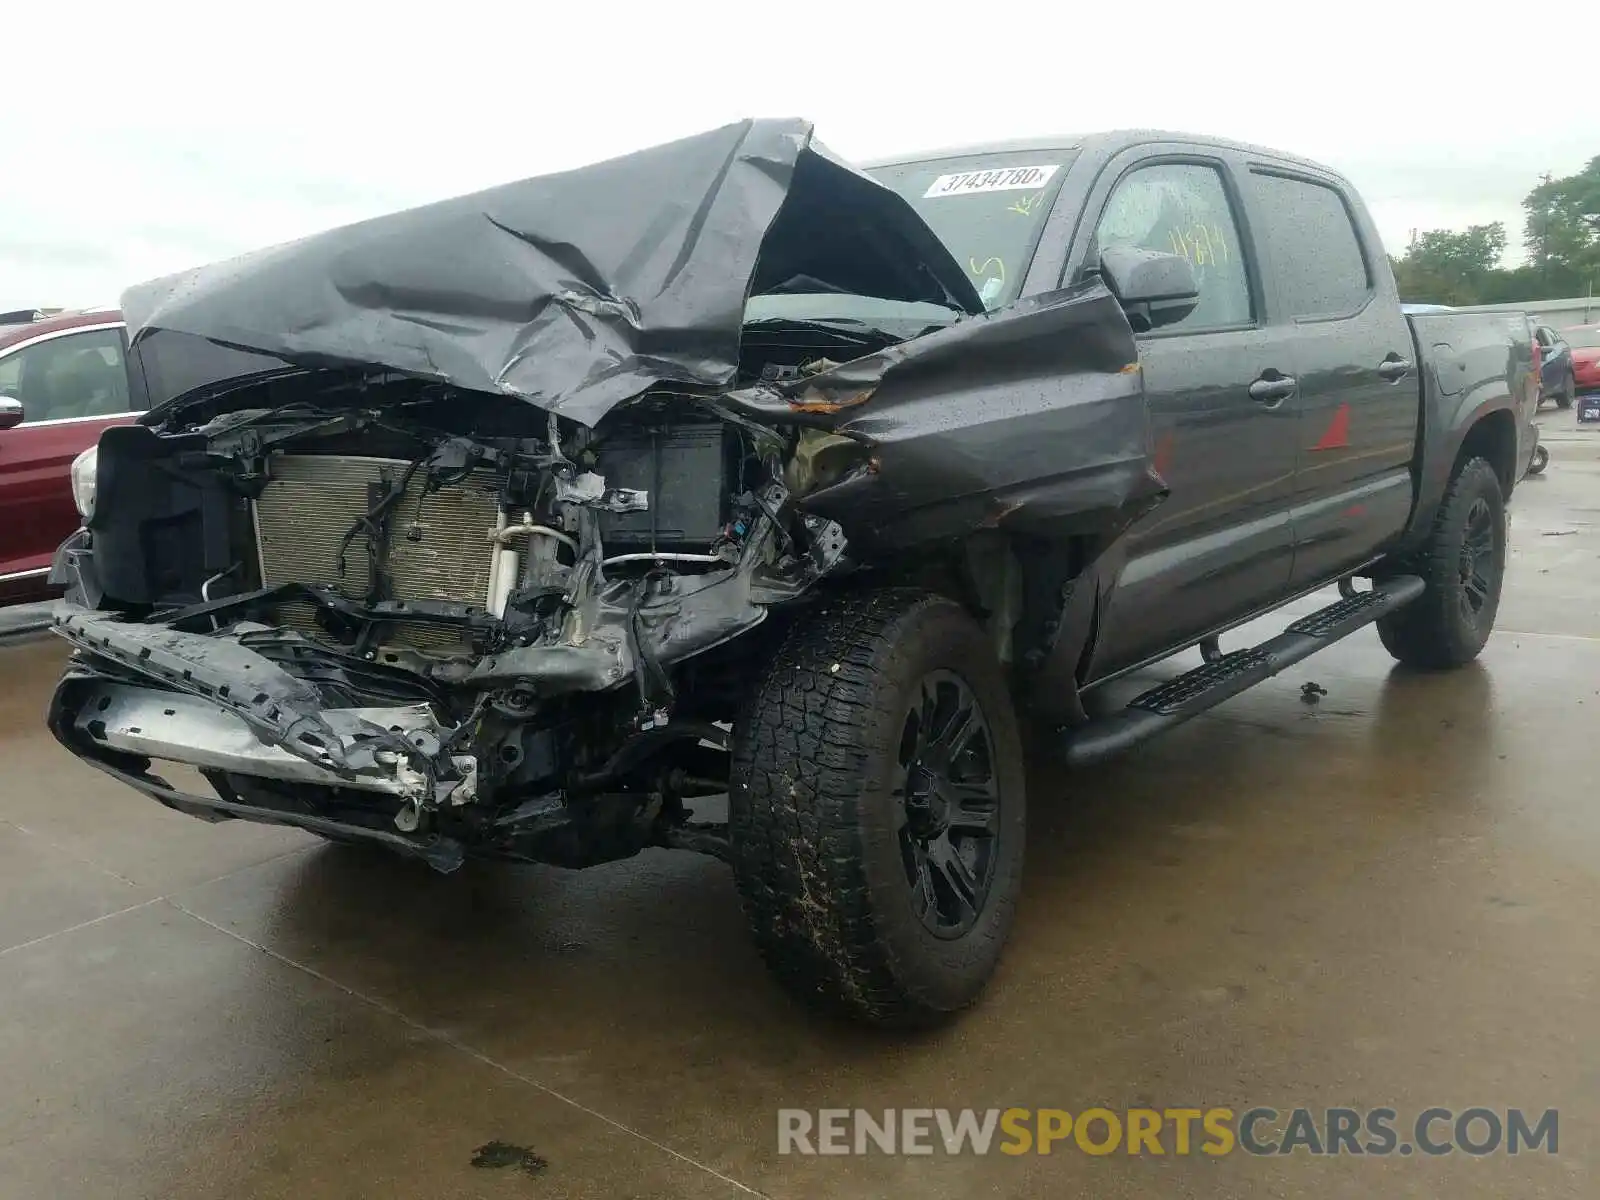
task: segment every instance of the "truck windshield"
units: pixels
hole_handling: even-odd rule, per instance
[[[972,278],[986,307],[991,309],[1015,299],[1036,248],[1042,226],[1076,150],[1063,148],[974,154],[869,168],[868,174],[907,199]]]

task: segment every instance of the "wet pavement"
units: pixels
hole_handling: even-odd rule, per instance
[[[68,758],[43,732],[39,716],[65,651],[37,638],[0,647],[0,1073],[0,1197],[734,1197],[1122,1197],[1595,1196],[1600,1171],[1600,802],[1600,436],[1554,433],[1550,471],[1519,490],[1501,626],[1477,667],[1441,677],[1397,672],[1369,631],[1122,760],[1077,776],[1034,767],[1027,891],[1000,973],[980,1006],[945,1030],[908,1040],[839,1027],[792,1004],[769,981],[746,939],[728,869],[686,853],[658,852],[586,873],[489,866],[450,876],[285,830],[203,823],[165,811]],[[1434,1106],[1559,1111],[1559,1153],[1447,1157],[1173,1156],[1086,1155],[1067,1142],[1050,1155],[802,1157],[777,1153],[777,1109],[924,1107],[1395,1108],[1406,1118]],[[1308,706],[1300,685],[1315,680],[1328,694]]]

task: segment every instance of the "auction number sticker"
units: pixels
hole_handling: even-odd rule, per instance
[[[942,175],[933,181],[924,194],[924,198],[931,198],[1013,190],[1037,189],[1045,185],[1059,167],[1059,163],[973,171]]]

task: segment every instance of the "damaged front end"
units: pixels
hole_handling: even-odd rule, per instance
[[[95,517],[61,552],[57,576],[72,589],[55,629],[79,651],[53,703],[51,727],[72,750],[163,801],[188,811],[279,820],[336,835],[398,837],[439,867],[459,862],[464,850],[577,865],[630,853],[685,824],[684,799],[723,788],[725,731],[710,719],[726,711],[726,661],[690,673],[687,664],[761,624],[771,607],[800,597],[842,563],[846,539],[835,522],[798,511],[781,477],[782,436],[755,424],[721,419],[692,400],[640,404],[603,433],[545,416],[545,437],[471,437],[457,430],[487,424],[504,401],[408,380],[303,376],[285,384],[308,397],[287,405],[236,410],[187,432],[130,426],[100,445]],[[198,767],[220,800],[180,794],[148,769],[153,759]],[[574,815],[605,814],[596,827],[573,828]]]
[[[450,871],[469,854],[585,867],[659,844],[726,854],[726,825],[696,810],[727,787],[729,731],[776,638],[832,588],[913,581],[959,590],[992,630],[998,655],[1022,672],[1082,651],[1062,630],[1072,603],[1093,614],[1095,569],[1130,522],[1159,500],[1130,328],[1105,288],[1089,285],[984,314],[970,283],[900,199],[826,156],[799,123],[752,123],[588,169],[366,223],[136,289],[127,296],[135,366],[154,406],[141,424],[109,430],[100,442],[92,515],[59,554],[53,578],[69,590],[56,630],[76,651],[51,705],[50,728],[71,751],[165,804],[195,815],[293,824],[337,839],[379,841]],[[167,764],[199,772],[201,784],[180,787]],[[659,204],[664,179],[685,198],[679,208]],[[651,197],[630,214],[615,196]]]

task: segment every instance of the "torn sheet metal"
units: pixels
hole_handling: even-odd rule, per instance
[[[400,724],[376,724],[348,710],[334,718],[313,684],[290,673],[233,639],[188,633],[161,625],[139,624],[68,608],[56,616],[54,630],[81,651],[114,662],[123,672],[204,701],[243,731],[324,773],[352,785],[427,798],[435,781],[413,767],[439,751],[444,731],[431,718],[414,720],[402,737]]]
[[[794,381],[765,383],[728,394],[724,402],[757,420],[802,423],[859,443],[861,449],[848,469],[836,465],[849,452],[829,442],[836,466],[799,502],[804,509],[839,522],[856,553],[893,553],[987,527],[1053,539],[1087,535],[1109,542],[1166,496],[1166,486],[1152,465],[1149,420],[1132,330],[1113,296],[1097,282],[1038,296]]]
[[[340,774],[262,738],[246,722],[207,699],[178,692],[103,680],[88,689],[75,724],[80,734],[106,748],[142,758],[181,762],[204,769],[227,771],[284,781],[359,788],[409,799],[420,793],[421,775],[396,760],[388,771],[373,769]],[[436,749],[438,724],[427,704],[325,710],[323,721],[340,740],[340,750],[358,747],[372,725],[398,732],[422,745],[431,738]]]
[[[592,426],[612,407],[660,383],[715,390],[734,383],[745,303],[749,295],[813,290],[940,304],[971,314],[983,311],[971,281],[903,198],[830,155],[800,120],[751,120],[569,172],[529,179],[337,229],[134,287],[122,297],[138,372],[153,406],[200,385],[275,365],[380,367],[516,397]],[[220,357],[210,381],[166,369],[165,360],[189,362],[194,337],[247,353]]]

